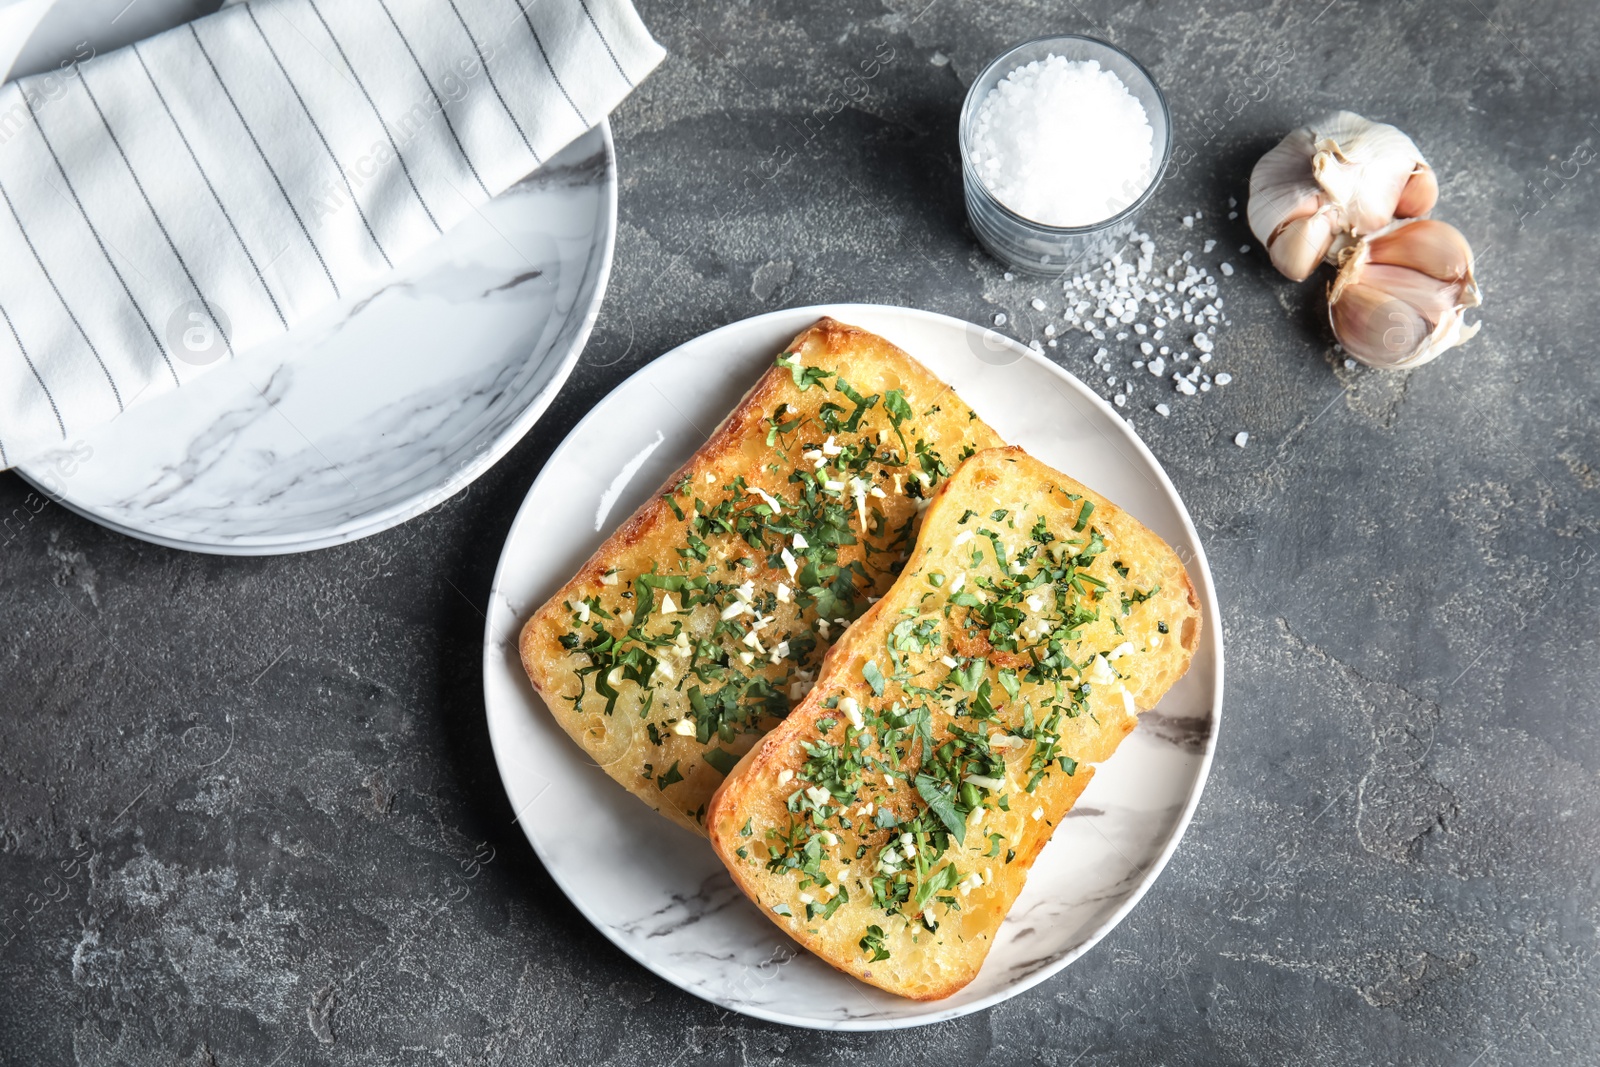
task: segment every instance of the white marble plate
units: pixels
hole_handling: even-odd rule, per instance
[[[112,529],[171,547],[235,555],[273,554],[327,547],[379,532],[428,510],[466,486],[514,446],[546,409],[576,363],[593,324],[609,275],[616,228],[616,165],[609,127],[602,123],[388,277],[304,322],[278,341],[222,365],[184,388],[138,406],[60,451],[18,468],[19,473],[65,506]]]
[[[785,310],[739,322],[694,339],[641,369],[592,410],[548,460],[511,528],[491,593],[484,661],[487,718],[499,768],[518,820],[552,876],[584,914],[618,946],[664,979],[715,1004],[749,1015],[798,1026],[843,1030],[885,1029],[933,1023],[983,1009],[1041,982],[1089,949],[1139,901],[1175,849],[1199,799],[1215,746],[1223,679],[1220,621],[1209,570],[1189,515],[1158,463],[1115,411],[1064,370],[990,330],[932,313],[878,306],[848,305]],[[902,1000],[841,974],[799,948],[737,891],[705,841],[665,821],[617,785],[564,734],[533,693],[518,660],[516,640],[521,624],[702,442],[790,338],[823,314],[879,332],[947,379],[1001,435],[1108,496],[1168,540],[1184,559],[1204,607],[1206,632],[1191,670],[1102,767],[1042,854],[977,979],[955,997],[927,1004]]]

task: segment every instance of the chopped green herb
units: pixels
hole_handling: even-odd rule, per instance
[[[879,925],[869,925],[864,935],[858,942],[859,947],[871,957],[869,962],[879,962],[890,958],[890,953],[884,945],[884,931]]]
[[[875,696],[883,696],[886,684],[886,680],[881,671],[874,662],[868,661],[863,668],[863,676],[871,688]]]
[[[668,771],[659,776],[656,781],[659,790],[663,790],[672,785],[683,781],[684,777],[679,769],[679,761],[675,761]]]
[[[720,748],[706,750],[703,757],[706,762],[725,776],[730,773],[740,758]]]
[[[914,782],[917,792],[953,838],[959,843],[963,843],[966,826],[965,816],[957,808],[953,800],[941,790],[941,782],[925,774],[918,774]]]

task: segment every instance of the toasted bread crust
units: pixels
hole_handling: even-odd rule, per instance
[[[893,587],[830,649],[817,684],[800,706],[741,761],[714,796],[707,822],[711,842],[741,888],[782,930],[840,970],[909,999],[936,1000],[957,992],[975,977],[1034,860],[1094,773],[1136,724],[1135,707],[1151,708],[1187,668],[1200,638],[1199,600],[1179,558],[1160,539],[1110,502],[1013,447],[974,455],[940,490],[929,508],[910,562]],[[1046,719],[1052,687],[1020,670],[1007,681],[1019,691],[1010,699],[1000,670],[1032,657],[1025,652],[996,654],[989,638],[1011,643],[986,623],[969,626],[990,601],[1027,603],[1006,592],[985,537],[961,536],[980,527],[997,533],[1015,564],[1040,520],[1059,544],[1091,541],[1096,530],[1110,539],[1082,568],[1077,546],[1061,562],[1041,544],[1027,567],[1085,574],[1107,586],[1093,597],[1102,617],[1064,630],[1069,601],[1060,584],[1041,584],[1053,606],[1027,609],[1022,629],[1057,617],[1054,632],[1080,635],[1059,645],[1083,669],[1066,672],[1081,700],[1071,718]],[[905,714],[921,701],[930,709],[932,748],[973,729],[998,741],[963,750],[1004,760],[1003,785],[988,791],[963,843],[910,782],[932,766],[924,741],[903,738]],[[964,879],[979,875],[979,884],[930,896],[928,913],[881,906],[875,861],[898,849],[898,834],[918,826],[916,854],[927,867],[904,877],[917,890],[947,863]],[[896,645],[896,626],[926,617],[937,623],[927,648],[904,655],[904,666],[892,676],[885,658]],[[952,591],[955,573],[971,574],[972,590],[991,577],[982,605],[960,604]],[[982,682],[970,688],[943,675],[947,655],[966,671],[983,655]],[[1049,761],[1030,791],[1036,759],[1049,751],[1077,761],[1073,774]],[[995,707],[992,719],[961,706],[984,690]],[[1023,701],[1036,705],[1038,724],[1024,749],[1013,744],[1036,714],[1018,710]],[[1095,654],[1117,655],[1116,681],[1104,681]],[[865,770],[842,786],[837,769],[853,757]],[[1049,636],[1017,641],[1048,659]],[[1028,529],[1005,528],[989,514],[1000,505],[1009,518]],[[974,542],[991,555],[989,565],[972,565]],[[871,769],[874,758],[897,771],[894,780]],[[1045,726],[1059,733],[1058,748],[1045,750]],[[865,668],[869,663],[885,677],[877,693]],[[862,728],[847,723],[852,700],[862,714]],[[1087,502],[1094,505],[1081,533],[1073,529]],[[878,824],[885,808],[895,815],[892,828]],[[891,891],[902,875],[890,874],[884,888]]]
[[[922,441],[952,469],[962,454],[1000,444],[999,438],[949,388],[897,347],[869,332],[826,318],[797,336],[784,352],[798,353],[800,365],[830,374],[801,391],[790,367],[773,367],[764,373],[705,443],[525,624],[518,642],[523,665],[537,694],[564,729],[628,790],[680,826],[704,834],[701,818],[724,773],[705,759],[709,751],[729,765],[786,711],[792,687],[814,678],[834,626],[818,626],[818,606],[839,606],[827,600],[811,603],[776,555],[787,539],[765,526],[758,530],[759,550],[737,534],[697,531],[707,550],[703,560],[682,556],[696,527],[695,497],[710,509],[733,500],[735,517],[762,503],[755,490],[792,504],[816,469],[801,453],[836,437],[841,446],[900,449],[886,409],[889,390],[898,390],[915,412],[898,427],[910,445]],[[729,633],[716,633],[720,610],[734,599],[727,590],[698,597],[692,611],[653,615],[647,638],[664,635],[669,621],[681,622],[685,634],[710,643],[732,672],[762,682],[779,695],[723,736],[678,735],[672,727],[708,716],[693,713],[688,691],[696,686],[710,693],[733,676],[699,677],[685,671],[692,659],[654,648],[673,676],[621,681],[611,713],[602,712],[591,654],[562,645],[574,634],[591,641],[596,623],[614,638],[627,638],[619,613],[638,603],[637,578],[652,573],[753,584],[752,599],[761,602],[782,583],[792,587],[791,602],[777,604],[758,617],[770,619],[752,664],[737,659],[747,649]],[[890,585],[900,562],[890,550],[898,535],[908,547],[923,488],[909,466],[873,461],[858,474],[885,494],[869,498],[868,520],[879,532],[865,533],[852,494],[843,495],[858,544],[836,546],[834,565],[858,565],[854,596],[836,617],[853,618]],[[837,389],[841,376],[863,395],[880,395],[852,433],[827,433],[823,405],[839,405],[833,421],[845,421],[856,405]],[[780,422],[805,420],[767,444],[776,411],[791,406]],[[769,662],[779,634],[792,638],[792,655]],[[802,568],[823,546],[813,550],[788,549]],[[584,623],[570,606],[586,602],[596,605]],[[781,525],[799,512],[787,509],[765,521]],[[682,595],[668,592],[680,610]],[[835,504],[836,491],[820,491]]]

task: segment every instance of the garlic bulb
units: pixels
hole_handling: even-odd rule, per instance
[[[1349,355],[1371,366],[1400,370],[1418,366],[1474,336],[1482,324],[1465,325],[1464,310],[1481,305],[1480,291],[1473,277],[1473,253],[1460,231],[1438,220],[1401,220],[1341,250],[1339,274],[1329,289],[1329,314],[1334,333]]]
[[[1337,255],[1346,235],[1357,238],[1376,232],[1396,219],[1423,216],[1437,201],[1438,187],[1432,171],[1409,136],[1391,125],[1372,122],[1351,112],[1339,111],[1294,131],[1259,160],[1252,172],[1247,214],[1251,231],[1268,250],[1274,266],[1293,281],[1304,281],[1322,261]]]

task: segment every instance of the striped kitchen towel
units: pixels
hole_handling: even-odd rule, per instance
[[[664,57],[628,0],[252,0],[83,63],[0,86],[0,468],[24,462],[268,339],[389,270],[603,119]]]

